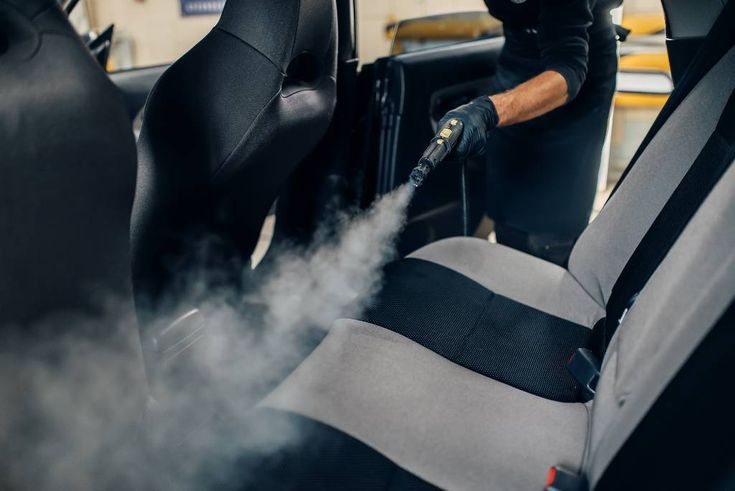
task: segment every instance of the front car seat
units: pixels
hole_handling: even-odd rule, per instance
[[[133,426],[145,404],[146,388],[134,315],[130,266],[129,233],[136,178],[135,140],[122,97],[79,38],[55,0],[0,0],[0,247],[0,415],[0,489],[40,489],[51,480],[54,487],[76,487],[65,480],[73,473],[62,465],[39,466],[39,462],[57,462],[79,450],[80,442],[89,442],[89,434],[103,408],[115,407]],[[117,447],[121,447],[120,439],[107,434]]]
[[[332,117],[336,96],[336,14],[333,0],[229,0],[217,25],[194,47],[165,72],[152,91],[147,102],[138,146],[139,172],[132,227],[134,288],[139,316],[144,324],[196,307],[196,293],[217,287],[232,291],[240,286],[240,279],[257,242],[264,219],[287,178],[323,137]]]
[[[0,326],[27,326],[61,311],[89,312],[99,310],[102,301],[113,295],[132,307],[130,268],[129,230],[136,175],[134,137],[119,93],[85,48],[55,0],[0,0],[0,127],[1,169],[0,196]]]

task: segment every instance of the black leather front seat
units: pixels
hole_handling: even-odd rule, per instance
[[[208,290],[217,286],[236,287],[259,237],[262,223],[288,176],[322,138],[330,122],[335,104],[336,80],[336,20],[334,0],[229,0],[217,25],[202,40],[164,73],[147,102],[139,144],[139,173],[132,228],[134,287],[139,314],[146,324],[157,315],[192,307],[191,288],[195,284]]]
[[[129,229],[136,174],[134,138],[121,95],[83,45],[55,0],[0,0],[0,202],[0,327],[16,326],[24,330],[51,315],[70,312],[88,314],[98,311],[112,295],[132,310],[129,239]],[[64,330],[73,328],[71,323],[64,323]]]

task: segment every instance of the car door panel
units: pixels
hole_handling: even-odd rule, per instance
[[[433,135],[437,121],[449,110],[487,92],[503,42],[503,38],[493,38],[398,55],[377,60],[372,68],[374,75],[375,124],[379,127],[375,137],[377,148],[374,194],[381,195],[404,183]],[[417,192],[410,209],[408,223],[399,245],[402,254],[438,239],[462,234],[461,201],[461,164],[457,162],[446,162],[434,171]],[[467,163],[470,222],[471,226],[478,221],[483,209],[484,163],[482,159]]]

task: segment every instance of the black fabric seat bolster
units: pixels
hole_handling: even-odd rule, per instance
[[[735,17],[735,2],[729,1],[724,7],[717,20],[703,42],[698,52],[670,96],[649,130],[644,139],[613,189],[611,196],[615,193],[649,144],[668,119],[704,76],[725,54],[735,43],[735,32],[732,28]]]
[[[334,428],[300,415],[269,408],[261,408],[252,413],[252,423],[264,427],[278,428],[289,427],[299,432],[298,444],[284,445],[274,452],[264,452],[258,449],[244,452],[233,466],[231,474],[223,476],[223,481],[214,489],[261,490],[341,490],[426,491],[439,489],[400,467],[385,456],[362,442]]]
[[[735,303],[731,302],[728,308],[663,391],[618,452],[597,483],[595,490],[647,489],[733,489],[735,478],[733,471],[733,443],[735,439],[735,426],[732,422],[734,398],[730,389],[732,382],[732,355],[735,351]],[[655,451],[651,450],[655,441]]]
[[[724,109],[718,125],[698,156],[652,224],[623,269],[612,290],[607,306],[605,319],[596,325],[591,342],[594,349],[602,356],[619,324],[620,318],[632,299],[642,288],[661,263],[702,202],[729,167],[735,157],[735,92],[732,93]]]
[[[566,368],[566,361],[575,350],[587,344],[592,329],[543,312],[493,292],[463,275],[443,266],[424,260],[408,258],[390,264],[386,270],[385,286],[362,317],[366,321],[394,331],[411,339],[451,361],[486,376],[541,397],[564,402],[579,401],[579,387]]]

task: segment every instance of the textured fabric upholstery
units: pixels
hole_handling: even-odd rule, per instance
[[[572,252],[569,263],[569,271],[598,303],[606,304],[616,280],[638,244],[715,129],[723,108],[735,86],[735,48],[732,48],[714,68],[708,72],[681,104],[652,140],[626,178],[598,216],[583,233]]]
[[[605,314],[604,306],[596,302],[564,268],[513,249],[476,238],[452,238],[435,242],[412,253],[408,257],[434,262],[464,275],[495,293],[511,298],[541,311],[581,325],[591,326]]]
[[[319,347],[262,405],[292,411],[329,424],[375,448],[405,469],[442,488],[453,489],[541,489],[549,466],[562,462],[571,468],[580,468],[587,428],[587,409],[585,405],[560,403],[537,397],[482,376],[454,364],[402,336],[382,328],[357,321],[343,320],[338,323]]]
[[[731,166],[643,290],[618,330],[608,351],[594,406],[590,453],[587,459],[586,467],[593,482],[597,480],[608,463],[667,383],[731,302],[735,288],[735,204],[735,167]],[[692,252],[706,250],[706,255]]]
[[[530,393],[561,402],[573,402],[579,399],[579,385],[566,368],[566,362],[576,349],[587,344],[591,332],[589,328],[549,314],[496,293],[455,271],[435,263],[414,258],[408,258],[389,265],[385,275],[383,288],[361,319],[399,333],[457,364]]]

